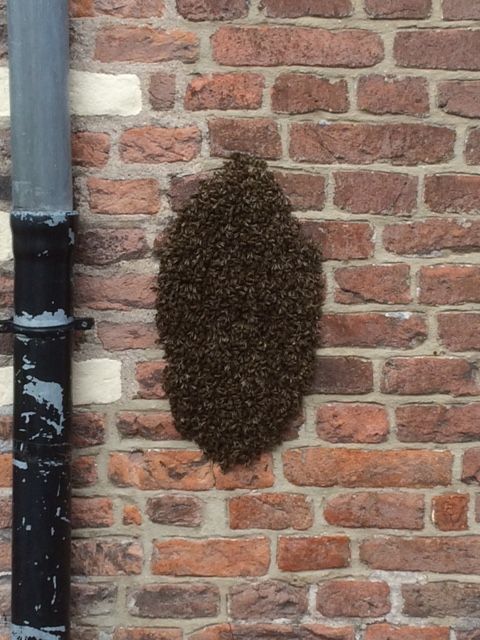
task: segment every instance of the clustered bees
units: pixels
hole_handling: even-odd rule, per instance
[[[264,161],[242,154],[236,154],[201,185],[198,190],[168,227],[159,251],[160,264],[158,281],[157,324],[167,361],[164,383],[178,431],[186,438],[195,441],[209,458],[226,470],[237,464],[246,465],[282,441],[289,426],[301,410],[302,397],[308,389],[314,369],[316,334],[322,291],[320,255],[301,233],[300,225],[293,216],[290,203]]]

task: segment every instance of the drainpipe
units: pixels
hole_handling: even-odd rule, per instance
[[[1,330],[14,332],[13,527],[12,532],[12,640],[65,640],[69,637],[70,550],[70,495],[71,355],[73,330],[88,327],[89,320],[75,320],[72,315],[71,274],[76,215],[73,211],[68,93],[69,43],[68,0],[8,0],[8,25],[11,111],[12,179],[12,206],[11,221],[14,255],[14,318],[1,324]]]

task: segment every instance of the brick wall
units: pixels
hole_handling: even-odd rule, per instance
[[[478,0],[335,0],[231,0],[78,0],[72,3],[72,91],[76,202],[83,219],[76,282],[78,313],[95,315],[96,330],[85,335],[77,347],[74,483],[73,608],[76,640],[411,640],[476,640],[480,634],[480,491],[480,380],[476,350],[480,347],[480,203],[480,126],[480,29]],[[154,317],[155,243],[166,223],[205,173],[233,150],[250,151],[270,161],[308,232],[324,251],[327,295],[319,334],[322,346],[313,391],[288,443],[250,468],[223,474],[176,433],[162,389],[162,356],[155,344]],[[0,571],[9,570],[10,402],[9,340],[0,341],[0,487]],[[8,211],[8,119],[6,48],[0,45],[0,194]],[[12,268],[6,214],[0,216],[0,303],[6,315],[11,304]],[[8,610],[8,573],[0,585],[0,610]]]

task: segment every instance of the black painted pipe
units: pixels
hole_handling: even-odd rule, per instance
[[[70,282],[76,216],[73,212],[68,87],[69,50],[68,35],[68,0],[8,0],[8,13],[12,154],[12,227],[15,265],[14,314],[10,329],[14,332],[14,426],[12,566],[12,640],[65,640],[69,638],[70,547],[70,449],[71,401],[71,350],[74,325]]]

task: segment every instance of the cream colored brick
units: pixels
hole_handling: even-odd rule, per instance
[[[10,227],[9,212],[0,211],[0,262],[9,260],[13,257],[12,246],[12,240]]]
[[[9,88],[9,73],[7,67],[0,67],[0,117],[9,117],[10,111]]]
[[[93,359],[80,362],[75,362],[73,366],[73,400],[75,405],[94,404],[106,404],[117,401],[121,398],[121,361],[110,359]]]
[[[0,406],[7,406],[13,404],[13,367],[0,367]]]
[[[81,71],[72,71],[70,78],[70,96],[72,112],[77,115],[87,116],[96,115],[116,115],[125,116],[138,114],[142,108],[142,101],[140,83],[138,76],[131,74],[111,74],[93,73]]]

